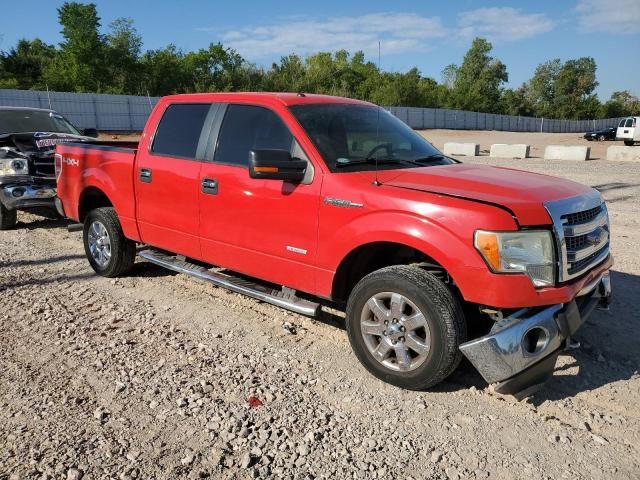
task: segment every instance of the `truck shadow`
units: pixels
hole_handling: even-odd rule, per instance
[[[582,346],[578,349],[564,351],[560,356],[554,375],[539,391],[529,398],[530,402],[536,406],[550,400],[560,400],[575,396],[580,393],[597,389],[616,382],[628,380],[636,374],[640,368],[640,349],[636,348],[640,341],[640,313],[634,303],[640,291],[640,276],[625,273],[617,271],[611,271],[611,278],[613,289],[613,298],[609,311],[594,311],[574,337]],[[436,387],[432,391],[456,391],[474,387],[480,390],[486,388],[487,384],[469,362],[464,359],[459,368],[442,384]]]
[[[59,218],[35,217],[37,220],[24,222],[21,218],[17,223],[16,228],[17,229],[25,228],[29,230],[44,229],[52,229],[65,228],[73,222],[67,219]]]

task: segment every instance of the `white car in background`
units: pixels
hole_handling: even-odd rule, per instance
[[[630,146],[634,145],[635,142],[640,142],[640,117],[629,117],[622,119],[619,123],[616,134],[616,139],[620,140],[624,140],[625,145]]]

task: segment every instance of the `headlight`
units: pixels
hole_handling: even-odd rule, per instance
[[[24,175],[28,174],[28,166],[26,160],[11,158],[0,158],[0,176],[13,175]]]
[[[554,284],[554,270],[555,262],[554,247],[551,232],[545,230],[509,232],[495,232],[479,230],[475,232],[474,245],[484,258],[494,273],[512,273],[521,272],[527,274],[535,286],[548,286]]]

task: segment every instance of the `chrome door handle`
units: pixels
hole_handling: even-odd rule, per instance
[[[150,183],[152,179],[152,173],[151,169],[143,168],[141,168],[139,172],[139,177],[141,181],[146,183]]]
[[[217,180],[205,178],[204,180],[203,178],[201,185],[201,189],[202,193],[214,195],[218,193],[218,184]]]

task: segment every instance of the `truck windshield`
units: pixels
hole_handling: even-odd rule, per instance
[[[63,117],[56,113],[43,110],[14,109],[0,110],[0,134],[32,132],[40,132],[63,133],[77,135],[81,133],[74,127]]]
[[[305,130],[323,157],[331,172],[357,171],[379,169],[413,168],[423,166],[455,164],[421,136],[386,110],[376,106],[345,104],[302,104],[290,106],[290,110]]]

